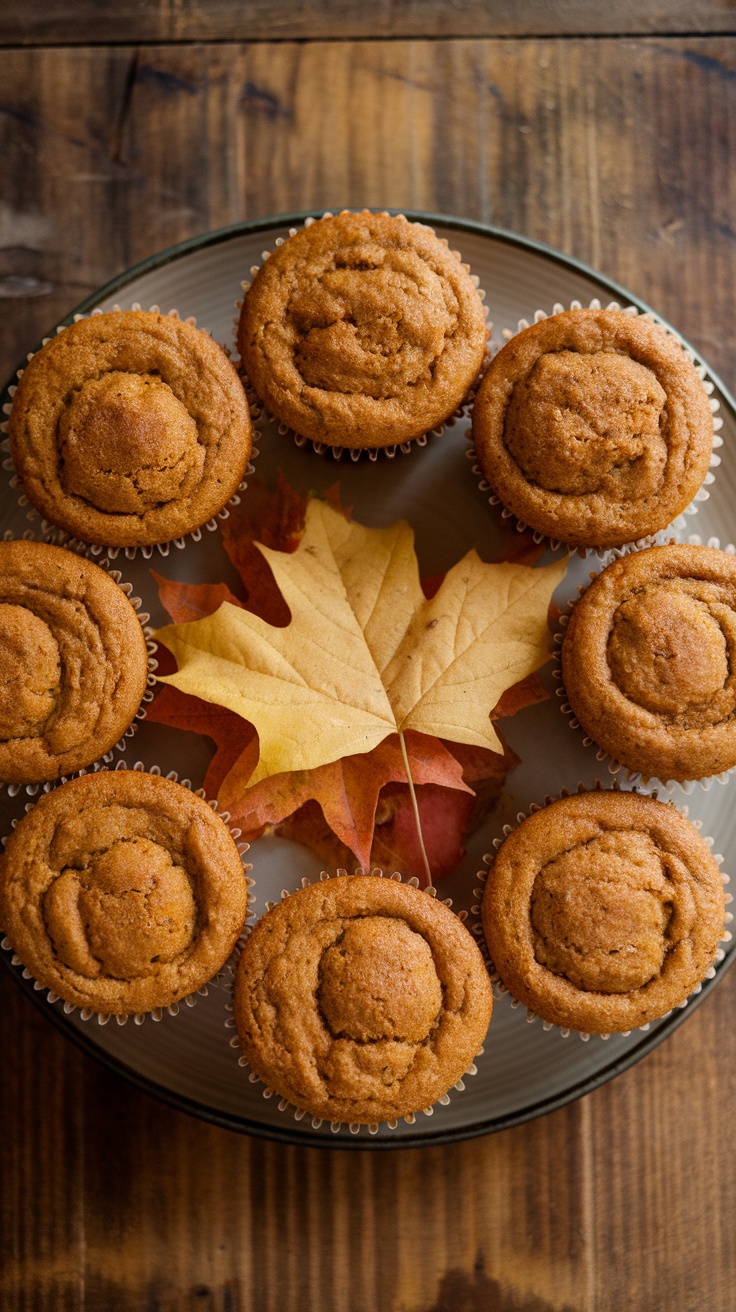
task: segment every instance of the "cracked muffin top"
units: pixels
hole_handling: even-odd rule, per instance
[[[54,780],[90,765],[109,750],[129,726],[139,708],[147,682],[147,649],[141,624],[125,594],[100,567],[61,548],[28,541],[0,543],[0,782],[24,784]]]
[[[724,930],[725,899],[721,874],[711,852],[692,824],[671,807],[649,797],[618,791],[595,791],[561,799],[530,815],[505,840],[489,873],[482,908],[484,932],[493,963],[510,992],[542,1018],[556,1025],[589,1033],[625,1032],[664,1015],[687,998],[709,971]]]
[[[163,777],[127,771],[93,773],[71,781],[42,798],[11,834],[0,862],[0,923],[22,963],[37,981],[70,1003],[103,1014],[138,1014],[170,1005],[204,985],[224,965],[240,934],[247,914],[246,880],[235,842],[224,823],[201,797]]]
[[[713,419],[708,397],[697,373],[678,341],[657,323],[622,311],[582,309],[555,314],[517,334],[499,351],[485,375],[473,407],[473,438],[482,472],[501,501],[523,522],[552,538],[577,546],[611,547],[634,541],[667,527],[690,503],[706,477],[712,448]]]
[[[417,438],[447,419],[461,403],[478,376],[486,350],[487,331],[482,303],[467,267],[431,229],[400,216],[366,212],[322,218],[288,238],[264,263],[244,299],[237,341],[250,380],[271,413],[304,437],[341,448],[381,448]]]
[[[48,520],[84,541],[109,546],[142,546],[167,541],[196,529],[218,512],[235,492],[245,473],[251,450],[251,425],[248,405],[237,371],[207,333],[171,315],[138,311],[114,311],[81,319],[50,340],[25,367],[12,403],[9,428],[12,456],[26,495]]]
[[[491,990],[482,957],[470,934],[447,907],[419,890],[393,880],[357,875],[325,880],[294,893],[262,917],[245,945],[237,970],[234,1011],[243,1050],[256,1075],[294,1105],[330,1122],[379,1123],[429,1107],[462,1077],[481,1048],[491,1015]]]
[[[725,771],[736,765],[736,557],[714,548],[671,544],[636,553],[608,566],[574,606],[562,649],[563,674],[568,701],[586,733],[629,769],[664,780],[698,779]]]

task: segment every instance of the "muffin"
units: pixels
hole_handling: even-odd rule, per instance
[[[132,771],[83,775],[43,797],[12,832],[0,863],[0,923],[25,968],[41,984],[71,1004],[107,1015],[139,1014],[170,1005],[204,985],[224,965],[240,934],[247,914],[246,879],[236,845],[225,824],[203,800],[169,779]]]
[[[527,817],[505,840],[490,870],[482,906],[483,928],[493,963],[512,995],[550,1023],[588,1033],[628,1031],[662,1016],[686,1000],[711,968],[724,929],[725,903],[722,878],[711,852],[692,824],[673,808],[650,797],[615,791],[596,791],[563,798]]]
[[[258,396],[275,417],[309,440],[352,449],[383,448],[416,439],[446,420],[461,403],[478,376],[486,351],[487,331],[482,303],[467,267],[430,228],[397,215],[343,212],[312,223],[285,241],[262,265],[244,299],[239,325],[238,344],[247,374]]]
[[[501,501],[522,521],[545,535],[575,546],[616,547],[652,534],[670,524],[689,504],[706,478],[712,449],[713,425],[710,403],[699,376],[678,341],[656,323],[618,310],[579,309],[555,314],[518,333],[499,352],[486,373],[475,400],[472,417],[475,448],[484,476]]]
[[[258,922],[243,950],[236,975],[234,1013],[243,1051],[255,1073],[282,1096],[314,1116],[334,1122],[379,1123],[429,1107],[462,1077],[480,1050],[491,1015],[492,993],[480,951],[465,927],[447,907],[415,888],[375,876],[354,875],[332,879],[304,888],[277,905]]]
[[[56,779],[80,770],[104,755],[128,728],[137,711],[146,688],[148,659],[144,634],[133,607],[117,584],[100,567],[64,549],[28,541],[0,542],[0,782],[26,784]]]
[[[114,311],[81,319],[49,341],[30,361],[22,374],[11,408],[9,427],[12,456],[26,496],[48,520],[87,543],[131,547],[165,542],[194,530],[215,515],[236,491],[246,470],[251,450],[251,425],[248,404],[237,371],[208,334],[174,316],[138,311]]]
[[[574,606],[562,648],[563,677],[569,703],[585,732],[610,755],[631,770],[664,780],[700,779],[736,767],[736,557],[712,547],[673,545],[651,548],[619,560],[604,570]]]

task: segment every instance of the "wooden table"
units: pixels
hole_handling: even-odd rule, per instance
[[[35,341],[79,299],[125,266],[177,240],[241,219],[306,207],[389,206],[438,210],[488,221],[548,242],[593,264],[654,304],[696,344],[732,388],[736,383],[736,14],[729,0],[557,0],[487,0],[304,4],[294,0],[129,0],[113,5],[87,0],[6,1],[0,20],[0,119],[3,137],[0,219],[0,343],[4,377]],[[235,1136],[170,1111],[81,1056],[21,995],[5,971],[0,972],[1,1312],[589,1312],[731,1312],[736,1306],[736,1161],[732,1145],[736,1060],[733,1038],[736,971],[657,1052],[617,1081],[554,1115],[495,1137],[450,1147],[382,1154],[289,1148]]]

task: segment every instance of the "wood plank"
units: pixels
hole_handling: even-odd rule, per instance
[[[3,1052],[16,1054],[1,1072],[2,1264],[0,1307],[6,1312],[125,1312],[203,1310],[210,1312],[385,1312],[604,1312],[708,1309],[730,1312],[736,1269],[732,1224],[736,1176],[727,1148],[736,1080],[728,1052],[736,994],[736,976],[731,976],[676,1035],[636,1069],[573,1107],[516,1130],[465,1144],[397,1154],[355,1154],[284,1147],[230,1134],[170,1111],[106,1072],[59,1037],[3,974],[0,979]]]
[[[589,42],[328,43],[0,53],[0,133],[6,166],[0,225],[0,294],[14,311],[0,322],[0,353],[13,364],[65,310],[112,274],[172,242],[226,223],[292,209],[371,205],[446,211],[515,229],[587,260],[653,303],[699,345],[727,382],[734,383],[733,261],[736,122],[736,45],[732,40]]]
[[[75,1312],[83,1306],[85,1232],[83,1066],[75,1049],[28,1003],[3,968],[0,980],[0,1155],[0,1308],[21,1312]]]
[[[174,241],[225,223],[291,208],[373,205],[447,210],[517,229],[592,262],[654,303],[700,346],[731,386],[736,382],[733,137],[736,132],[736,41],[672,40],[385,42],[0,52],[0,128],[6,179],[0,218],[0,357],[6,368],[85,293],[130,263]],[[446,1148],[382,1155],[291,1149],[234,1136],[167,1110],[88,1061],[55,1033],[2,972],[0,991],[0,1309],[4,1312],[141,1312],[292,1312],[613,1312],[732,1312],[735,1275],[736,1164],[727,1149],[736,1078],[732,1038],[736,970],[675,1036],[633,1071],[574,1107],[504,1135]]]
[[[731,0],[620,0],[605,5],[595,0],[529,0],[521,6],[516,0],[454,0],[377,0],[369,7],[354,0],[279,0],[169,0],[119,0],[113,6],[105,0],[46,0],[43,5],[6,0],[0,11],[0,45],[92,44],[197,41],[237,41],[314,39],[587,36],[626,34],[734,33],[736,18]]]

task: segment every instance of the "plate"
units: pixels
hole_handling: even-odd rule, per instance
[[[144,1025],[86,1022],[47,1001],[16,968],[9,967],[17,981],[56,1026],[88,1052],[145,1090],[194,1115],[238,1131],[296,1143],[366,1148],[437,1144],[489,1133],[544,1114],[582,1095],[634,1064],[688,1017],[733,962],[731,951],[689,1005],[643,1031],[588,1040],[527,1023],[523,1007],[513,1008],[508,997],[496,1001],[484,1052],[463,1091],[452,1091],[449,1104],[391,1130],[313,1128],[309,1116],[297,1121],[240,1068],[225,1025],[227,993],[216,986],[191,1009]],[[499,511],[489,507],[465,458],[467,421],[461,421],[425,446],[372,464],[319,456],[260,421],[258,476],[272,484],[280,468],[299,491],[322,490],[339,480],[342,498],[362,522],[380,526],[405,516],[414,527],[422,576],[441,574],[473,545],[485,559],[497,558]],[[220,341],[232,345],[234,304],[252,265],[306,215],[293,214],[228,228],[176,246],[127,271],[83,303],[77,312],[140,304],[192,315]],[[587,305],[593,297],[649,308],[621,287],[554,250],[490,227],[443,216],[413,213],[408,217],[430,223],[462,254],[487,291],[496,342],[524,316],[576,299]],[[556,697],[505,722],[503,730],[522,762],[508,778],[506,797],[467,845],[467,854],[458,870],[440,885],[441,897],[452,896],[456,908],[471,906],[483,855],[508,822],[546,795],[612,777],[561,714]],[[117,564],[157,623],[166,622],[149,569],[194,583],[233,577],[217,533],[204,533],[201,541],[150,560],[117,558]],[[144,722],[125,750],[129,765],[138,760],[201,783],[211,753],[206,739]],[[685,530],[726,543],[736,488],[736,411],[731,398],[713,374],[723,422],[723,461],[710,495]],[[268,837],[252,846],[257,910],[320,873],[320,863],[306,848]],[[727,805],[726,788],[715,781],[708,791],[697,786],[687,798],[677,786],[669,790],[732,864],[736,855],[736,807]],[[0,524],[18,536],[41,527],[4,481],[0,491]],[[574,560],[556,599],[570,600],[596,560]],[[0,797],[2,832],[28,799]]]

